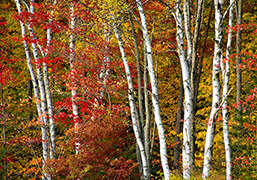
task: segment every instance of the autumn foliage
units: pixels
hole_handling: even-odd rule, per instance
[[[129,21],[129,11],[132,12],[143,77],[145,62],[144,38],[141,30],[140,17],[134,1],[89,1],[85,0],[67,1],[58,1],[54,4],[50,1],[35,1],[34,6],[35,10],[33,14],[28,11],[28,7],[21,1],[23,13],[19,14],[14,1],[2,0],[0,4],[0,109],[1,131],[0,154],[0,179],[7,177],[11,179],[37,179],[42,178],[43,171],[54,179],[141,179],[137,157],[137,147],[133,131],[129,106],[126,76],[113,26],[115,22],[121,32],[133,82],[134,96],[138,102],[138,76],[133,37],[131,31],[132,27]],[[257,61],[256,48],[257,39],[256,2],[245,2],[244,8],[243,24],[233,26],[233,42],[235,42],[238,29],[242,29],[242,63],[239,65],[242,71],[242,97],[240,102],[243,108],[240,119],[237,117],[236,88],[236,43],[232,43],[230,81],[229,85],[233,90],[228,94],[229,126],[232,157],[233,179],[256,179],[257,153],[256,149],[257,113]],[[175,1],[159,1],[142,1],[147,20],[153,53],[154,65],[158,82],[161,117],[165,128],[168,158],[172,178],[177,179],[181,178],[182,170],[182,152],[179,156],[179,168],[174,172],[174,145],[182,143],[183,133],[178,134],[176,130],[176,118],[178,111],[179,90],[181,83],[181,68],[177,51],[176,36],[176,23],[171,13]],[[211,73],[214,38],[214,15],[212,1],[207,0],[205,6],[199,37],[197,57],[202,62],[198,64],[200,80],[195,119],[195,161],[193,174],[197,179],[202,170],[204,155],[204,147],[208,118],[210,113],[212,96],[211,92],[212,84],[212,77]],[[23,43],[24,39],[28,44],[35,73],[37,67],[43,68],[43,63],[47,65],[54,112],[53,116],[56,134],[56,153],[54,159],[48,159],[43,170],[41,124],[36,107],[37,100],[34,93],[28,68]],[[226,169],[221,113],[221,107],[218,113],[213,151],[212,177],[224,178]],[[153,104],[149,101],[151,125],[150,131],[151,153],[151,176],[162,179],[163,175],[160,159],[159,142],[154,116]],[[72,33],[76,37],[74,69],[70,69],[70,37]],[[41,53],[37,63],[33,57],[31,43],[41,45],[42,51],[49,53],[44,57]],[[76,29],[71,29],[70,25],[71,21],[70,10],[71,2],[74,6],[74,14],[76,21]],[[26,23],[26,36],[22,38],[19,21]],[[142,80],[142,86],[146,83],[148,90],[143,89],[143,94],[146,90],[151,96],[151,84]],[[29,35],[28,26],[33,26],[36,40]],[[49,45],[46,33],[51,28],[52,39]],[[73,113],[74,104],[78,106],[79,116],[75,117]],[[192,17],[194,19],[196,4],[192,2]],[[226,17],[224,22],[224,34],[228,28]],[[76,90],[76,95],[72,96],[71,90]],[[183,115],[179,121],[182,129]],[[180,141],[175,143],[175,135]],[[224,48],[227,37],[224,35]],[[229,7],[227,1],[224,7]],[[140,106],[136,101],[138,111]]]

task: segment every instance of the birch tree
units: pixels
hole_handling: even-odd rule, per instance
[[[45,169],[46,162],[49,158],[48,143],[48,135],[46,113],[46,108],[45,101],[43,102],[45,94],[44,93],[44,88],[42,76],[39,65],[37,65],[36,70],[37,68],[37,73],[40,84],[39,89],[38,90],[38,85],[36,76],[34,73],[33,67],[32,65],[29,47],[26,40],[26,32],[25,23],[21,20],[20,20],[22,36],[23,40],[23,44],[25,51],[27,62],[27,63],[32,80],[37,109],[38,114],[39,118],[39,122],[41,123],[42,146],[43,150],[43,166],[42,164],[43,174],[42,179],[51,179],[51,177],[46,174]],[[15,0],[18,12],[21,16],[22,12],[21,5],[19,0]],[[38,55],[36,51],[35,43],[32,43],[33,51],[34,56],[36,61],[38,60]],[[31,7],[31,11],[33,12],[33,7]],[[31,33],[33,32],[33,29],[30,29]],[[40,88],[41,92],[40,94],[39,91]],[[41,93],[41,98],[40,100],[40,95]]]
[[[70,70],[71,74],[70,75],[72,79],[73,79],[76,72],[75,69],[75,36],[74,32],[75,28],[75,21],[74,6],[74,2],[71,3],[70,12],[70,32],[71,30],[70,39],[70,62],[69,60],[70,66]],[[75,82],[72,82],[71,88],[72,98],[72,108],[74,124],[75,132],[79,125],[79,121],[78,123],[79,115],[78,106],[76,102],[76,98],[77,94],[76,86]],[[78,154],[79,150],[80,143],[79,142],[75,142],[76,154]]]
[[[222,102],[223,102],[222,106],[223,126],[224,146],[225,146],[226,166],[226,179],[228,180],[232,179],[231,162],[231,156],[230,143],[229,134],[228,119],[229,121],[228,113],[228,109],[227,96],[229,92],[229,88],[230,68],[230,56],[231,52],[232,36],[232,29],[233,15],[234,1],[230,0],[231,7],[229,8],[229,12],[228,31],[228,38],[226,48],[226,54],[225,63],[221,58],[221,64],[223,83]],[[224,16],[223,19],[225,18]]]
[[[187,158],[188,158],[186,154],[182,153],[185,158],[183,164],[184,170],[188,168],[184,174],[184,178],[189,178],[189,173],[192,168],[194,164],[194,158],[195,136],[195,126],[194,119],[197,109],[197,97],[201,72],[201,62],[197,57],[198,43],[198,39],[200,32],[201,28],[203,8],[205,0],[199,0],[197,4],[197,11],[194,26],[194,30],[192,35],[191,14],[190,12],[191,4],[188,0],[185,0],[183,9],[184,17],[184,23],[185,31],[183,31],[183,18],[181,8],[181,1],[176,1],[175,4],[175,13],[173,12],[174,10],[165,3],[161,1],[166,7],[167,5],[174,17],[176,22],[177,32],[176,38],[178,46],[178,52],[182,70],[182,81],[184,88],[190,86],[184,93],[187,98],[184,103],[185,115],[184,119],[185,119],[184,125],[189,125],[187,124],[189,121],[190,127],[190,131],[187,130],[189,127],[183,127],[185,132],[190,134],[190,142],[187,138],[183,140],[184,144],[183,148],[186,147],[188,152],[190,152],[190,159],[188,162]],[[186,46],[184,43],[184,36],[187,41]],[[191,147],[187,147],[188,144]],[[189,77],[189,82],[187,81]],[[186,52],[185,47],[187,50]],[[190,93],[190,95],[187,94]]]
[[[109,25],[106,22],[106,24],[104,28],[104,33],[105,40],[104,53],[103,64],[100,75],[101,83],[102,85],[99,96],[100,103],[102,103],[104,96],[104,95],[106,88],[106,82],[108,78],[108,75],[110,70],[109,65],[111,61],[110,55],[109,52],[110,35]]]
[[[135,56],[137,63],[137,67],[138,87],[138,96],[139,116],[139,124],[141,131],[141,137],[143,137],[145,150],[146,156],[148,162],[149,170],[150,171],[151,164],[150,157],[150,118],[149,103],[148,84],[148,80],[147,63],[145,57],[144,60],[144,82],[144,87],[142,85],[142,72],[140,55],[138,43],[137,36],[135,29],[131,11],[129,11],[129,17],[131,28],[132,35],[134,43],[135,51]],[[144,58],[145,56],[146,52],[144,50]],[[144,93],[143,94],[143,90],[144,88]],[[144,113],[144,109],[145,111],[145,116]]]
[[[175,13],[173,13],[173,15],[176,21],[176,25],[177,29],[176,39],[178,46],[178,52],[182,70],[182,74],[185,99],[184,102],[184,114],[183,135],[183,145],[182,150],[183,172],[183,178],[186,179],[190,179],[190,172],[191,168],[190,157],[190,141],[191,127],[190,129],[191,123],[192,103],[191,90],[190,73],[189,62],[187,61],[185,52],[184,47],[183,27],[182,20],[181,6],[181,2],[182,1],[178,0],[175,3]]]
[[[50,159],[53,159],[55,154],[56,145],[55,140],[55,127],[53,117],[53,109],[51,96],[49,79],[48,70],[48,66],[46,62],[43,62],[43,75],[41,69],[39,72],[37,71],[39,74],[38,78],[39,77],[43,76],[42,80],[40,77],[39,81],[41,85],[45,88],[44,89],[40,89],[40,91],[42,95],[43,102],[41,103],[45,103],[44,106],[47,110],[43,111],[47,116],[49,120],[50,143],[49,150]],[[38,44],[32,43],[34,57],[37,63],[39,56],[37,48],[35,45],[37,45],[39,49],[41,52],[41,56],[44,58],[48,56],[49,54],[49,50],[51,43],[52,36],[51,35],[51,28],[50,26],[47,30],[47,47],[46,51],[44,51],[41,45],[38,41],[33,29],[33,25],[32,23],[27,25],[28,28],[30,33],[31,38],[33,38],[37,43]],[[30,0],[30,13],[34,15],[34,0]],[[51,24],[52,20],[50,17],[49,23]],[[55,2],[52,4],[56,4],[56,0]],[[24,2],[26,6],[28,5]]]
[[[31,44],[32,48],[33,55],[36,63],[36,69],[38,82],[39,86],[40,94],[41,110],[42,114],[41,115],[43,118],[45,128],[43,133],[45,137],[43,138],[46,140],[45,145],[43,148],[43,157],[45,160],[46,162],[49,158],[49,141],[48,130],[47,113],[46,96],[45,89],[45,85],[43,80],[43,76],[42,72],[41,65],[39,62],[39,55],[37,49],[36,44],[34,41],[36,41],[36,39],[34,35],[33,25],[31,24],[28,25],[28,31],[29,29],[31,39],[33,40]],[[31,1],[30,8],[30,12],[33,16],[34,11],[34,7],[33,5],[34,1],[32,0]],[[48,180],[50,178],[49,176]]]
[[[143,168],[143,179],[147,179],[146,180],[150,179],[150,174],[146,156],[145,153],[145,149],[142,140],[140,136],[140,130],[138,126],[136,116],[137,116],[135,99],[134,98],[134,93],[131,75],[128,62],[126,56],[124,47],[121,35],[120,34],[116,25],[115,23],[114,25],[114,30],[116,37],[118,41],[119,47],[122,57],[123,62],[125,69],[127,79],[128,87],[128,95],[131,113],[133,128],[136,139],[137,144],[140,152]]]
[[[43,98],[43,102],[42,103],[46,102],[46,106],[44,103],[44,105],[47,110],[46,112],[42,111],[48,115],[49,123],[50,141],[49,151],[50,159],[54,158],[56,146],[55,141],[55,127],[53,117],[53,109],[51,96],[49,79],[48,70],[48,66],[46,62],[43,62],[43,75],[41,69],[39,73],[41,75],[37,76],[39,77],[43,76],[42,81],[40,77],[39,81],[45,89],[41,90],[40,89]],[[49,54],[49,50],[51,43],[52,36],[51,35],[51,28],[50,26],[47,30],[47,49],[48,50],[44,51],[41,45],[38,41],[33,29],[33,24],[31,23],[28,27],[30,34],[31,37],[36,41],[37,41],[37,45],[40,51],[43,58],[47,57]],[[33,52],[36,61],[38,61],[37,57],[39,57],[36,46],[32,42]],[[34,15],[34,0],[30,0],[30,13]],[[51,25],[52,21],[52,18],[50,18],[49,22]],[[57,3],[54,1],[53,5]]]
[[[206,136],[204,154],[204,161],[202,177],[205,179],[210,175],[211,164],[213,147],[213,143],[215,128],[216,120],[219,108],[220,94],[220,82],[219,78],[220,68],[220,61],[222,57],[222,16],[222,12],[224,0],[214,0],[215,16],[215,39],[213,63],[212,82],[212,107],[208,123],[208,126]]]
[[[144,111],[143,107],[144,103],[143,100],[142,87],[142,83],[141,68],[140,57],[137,39],[135,30],[134,25],[133,19],[130,11],[129,14],[129,19],[130,21],[132,34],[134,42],[135,51],[135,55],[137,63],[137,67],[138,85],[138,104],[139,108],[138,119],[138,124],[140,132],[140,136],[143,137],[144,143],[143,143],[145,150],[147,160],[149,171],[150,173],[150,160],[149,137],[149,133],[145,133],[145,129],[147,131],[150,124],[147,122],[150,122],[146,120],[146,126],[144,126]],[[139,153],[137,152],[138,159],[139,163],[139,169],[141,175],[142,173],[142,161]],[[138,152],[138,148],[137,146],[137,150]],[[146,127],[146,129],[143,128]]]
[[[47,102],[48,112],[49,121],[50,131],[50,138],[51,142],[50,151],[50,157],[52,160],[55,156],[56,147],[55,134],[55,128],[53,116],[53,111],[52,100],[51,96],[49,78],[48,71],[48,67],[46,63],[44,61],[43,64],[43,69],[45,85]],[[51,46],[52,37],[51,32],[52,34],[52,30],[50,26],[47,30],[47,48],[44,56],[42,57],[47,57],[49,54],[49,50]],[[49,24],[52,25],[52,17],[50,17]],[[56,4],[56,0],[53,3],[54,6]],[[53,12],[51,12],[51,14],[52,16]],[[43,56],[43,53],[42,54]]]
[[[162,166],[164,174],[164,179],[168,180],[170,176],[170,172],[168,163],[166,145],[166,141],[164,129],[160,114],[159,100],[158,96],[157,79],[155,75],[153,64],[152,50],[151,43],[148,33],[146,18],[144,12],[144,10],[142,4],[140,0],[136,0],[138,10],[140,15],[141,21],[142,30],[144,39],[144,45],[145,43],[147,57],[148,69],[152,90],[152,101],[154,110],[154,114],[155,120],[158,130],[160,145],[160,151]]]
[[[189,48],[190,47],[192,46],[192,50],[190,50],[191,54],[189,54],[187,59],[188,59],[189,63],[191,58],[191,71],[190,75],[191,87],[191,94],[192,100],[193,106],[192,104],[191,123],[191,141],[190,145],[191,153],[190,158],[191,156],[191,164],[192,168],[193,168],[195,160],[195,138],[196,140],[195,133],[195,116],[197,109],[197,99],[199,83],[201,75],[201,62],[199,62],[197,57],[198,43],[198,38],[200,33],[202,20],[202,16],[204,4],[205,0],[198,0],[197,10],[195,22],[194,31],[192,39],[192,45],[189,44]],[[185,10],[190,11],[189,5],[187,5],[187,8],[184,8]],[[198,74],[196,73],[198,64],[200,64],[200,66],[198,69]],[[190,3],[186,2],[183,4],[188,4]],[[186,12],[184,13],[188,14],[190,13]],[[189,26],[186,24],[185,22],[185,26]],[[189,34],[190,32],[186,33]],[[190,36],[189,38],[186,39],[190,39]]]

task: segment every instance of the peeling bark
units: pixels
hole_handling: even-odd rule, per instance
[[[214,38],[215,43],[214,50],[213,65],[212,86],[212,107],[208,123],[208,127],[207,129],[205,145],[204,154],[204,163],[202,176],[204,180],[210,176],[210,174],[212,157],[213,147],[213,141],[214,137],[216,120],[218,113],[219,104],[220,98],[220,82],[219,78],[220,66],[220,61],[222,57],[222,29],[223,31],[222,24],[222,12],[224,0],[214,0],[215,14],[215,40]]]
[[[69,60],[70,66],[71,76],[74,76],[75,70],[75,37],[74,33],[75,25],[74,5],[75,4],[71,3],[70,11],[70,15],[71,19],[70,26],[71,31],[70,38],[70,62]],[[77,92],[75,86],[76,86],[74,82],[72,82],[72,87],[71,91],[72,95],[72,108],[74,119],[74,123],[75,133],[79,127],[79,123],[78,121],[79,117],[79,113],[78,108],[76,101]],[[76,150],[76,154],[80,153],[79,152],[79,148],[80,144],[79,142],[75,142]]]
[[[47,175],[45,171],[44,172],[46,162],[49,158],[48,145],[48,137],[47,132],[48,132],[47,128],[46,115],[46,109],[45,102],[40,103],[40,95],[41,94],[41,101],[44,100],[44,88],[41,73],[39,68],[37,65],[37,73],[40,84],[40,88],[38,85],[36,77],[34,73],[32,64],[28,45],[26,40],[25,39],[26,35],[26,31],[24,22],[20,21],[21,27],[22,36],[23,40],[23,44],[25,51],[28,68],[31,76],[34,92],[39,120],[41,124],[42,147],[43,149],[43,166],[42,164],[43,174],[42,179],[51,179],[51,177]],[[22,12],[21,5],[19,0],[15,0],[18,12],[20,15]],[[34,56],[36,61],[38,59],[38,55],[36,51],[35,50],[35,44],[36,43],[32,44]],[[43,92],[39,93],[38,87]],[[29,29],[31,35],[32,31],[34,29]],[[33,11],[33,6],[32,8],[32,13]]]
[[[170,174],[170,170],[169,168],[167,156],[166,141],[164,129],[160,114],[160,111],[158,94],[157,79],[154,71],[153,62],[152,51],[151,42],[148,33],[147,25],[143,7],[141,2],[140,0],[136,0],[138,10],[140,15],[141,21],[142,30],[144,38],[144,43],[146,48],[146,52],[148,65],[148,71],[149,73],[152,90],[152,100],[154,111],[155,120],[158,130],[160,145],[160,149],[161,161],[165,180],[169,180]]]
[[[227,97],[228,93],[229,86],[230,70],[230,56],[231,52],[232,36],[233,11],[234,5],[232,5],[229,10],[228,35],[227,45],[226,50],[226,60],[224,63],[222,60],[221,64],[223,81],[223,88],[222,99],[223,103],[222,106],[223,126],[223,133],[225,150],[226,164],[226,180],[230,180],[232,179],[231,160],[231,151],[230,147],[229,130],[228,121],[229,121]],[[230,4],[233,3],[233,0],[230,0]]]
[[[190,72],[189,63],[186,58],[184,47],[183,32],[181,5],[181,1],[177,0],[175,3],[175,13],[173,13],[173,15],[176,21],[177,32],[176,37],[177,42],[178,46],[178,52],[182,70],[182,74],[184,91],[185,96],[184,105],[184,114],[183,135],[183,145],[182,149],[183,169],[183,178],[186,179],[190,179],[191,163],[190,155],[191,153],[190,147],[191,137],[190,138],[191,132],[191,124],[192,102],[191,91]]]

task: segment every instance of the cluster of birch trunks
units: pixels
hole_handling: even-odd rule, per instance
[[[194,121],[201,68],[201,64],[202,58],[197,57],[198,45],[198,38],[200,33],[205,0],[198,0],[195,22],[192,22],[190,10],[192,2],[188,0],[175,0],[172,8],[164,1],[158,1],[168,8],[176,23],[176,40],[178,53],[182,71],[182,81],[184,92],[184,103],[183,138],[182,155],[183,179],[190,179],[191,171],[194,164],[194,148],[195,144],[194,129]],[[232,29],[228,30],[227,47],[222,47],[224,34],[223,23],[225,18],[229,18],[229,27],[233,27],[233,10],[237,4],[237,23],[242,24],[242,0],[230,0],[229,7],[224,7],[224,0],[213,0],[215,15],[215,31],[213,59],[212,82],[212,104],[205,141],[204,160],[202,176],[204,179],[210,176],[215,123],[219,111],[222,110],[224,139],[226,158],[226,179],[232,179],[231,162],[231,158],[228,121],[227,97],[231,90],[229,86],[230,64],[229,60],[224,62],[223,51],[226,53],[226,59],[230,58],[232,34]],[[20,20],[23,42],[26,55],[27,63],[33,84],[34,92],[39,120],[41,123],[43,155],[43,179],[52,179],[44,170],[44,166],[46,161],[55,157],[55,129],[53,119],[53,108],[49,84],[48,69],[46,62],[41,66],[37,65],[33,67],[28,43],[25,38],[26,34],[26,26],[32,39],[34,39],[31,44],[33,54],[36,64],[40,57],[48,57],[48,50],[43,50],[34,32],[33,28],[33,24],[27,24]],[[142,74],[138,74],[139,88],[139,111],[137,108],[130,69],[125,50],[123,37],[120,31],[119,24],[115,22],[116,17],[115,14],[110,14],[111,28],[107,28],[103,31],[113,31],[118,43],[121,56],[125,69],[128,87],[128,97],[133,128],[136,140],[138,153],[138,159],[142,175],[141,179],[150,179],[150,144],[149,135],[150,123],[147,119],[144,123],[144,116],[148,116],[149,107],[142,108],[140,103],[144,98],[148,105],[149,97],[147,90],[143,94],[142,89],[147,89],[147,85],[141,88],[142,80],[141,78]],[[154,117],[158,132],[159,137],[161,162],[165,180],[170,179],[170,168],[168,163],[167,154],[166,142],[163,123],[161,119],[156,74],[154,68],[151,40],[147,26],[147,21],[141,0],[134,0],[140,16],[141,30],[143,34],[145,59],[144,67],[146,68],[144,78],[146,82],[149,74],[152,91],[150,94],[152,102]],[[79,124],[76,120],[79,116],[79,112],[76,102],[76,85],[74,85],[71,91],[72,99],[72,111],[74,116],[75,128],[79,128]],[[71,76],[74,70],[75,52],[76,52],[75,45],[76,41],[75,36],[72,32],[70,38],[70,66]],[[30,0],[28,5],[25,1],[15,0],[18,12],[22,13],[21,3],[25,4],[25,9],[32,14],[34,13],[34,0]],[[138,64],[139,72],[141,72],[140,67],[138,44],[133,24],[131,12],[129,10],[129,16],[132,27],[132,31],[135,47],[135,52]],[[71,33],[76,27],[76,20],[73,6],[75,2],[70,2],[70,25]],[[240,98],[240,88],[241,81],[240,72],[238,69],[237,79],[238,101]],[[103,69],[100,81],[107,81],[109,69]],[[51,32],[51,28],[47,28],[47,46],[50,46],[52,38]],[[240,41],[241,33],[238,29],[237,36],[237,53],[240,54]],[[95,107],[99,104],[98,100],[103,98],[104,86],[95,102]],[[79,153],[80,142],[76,142],[76,153]],[[110,56],[105,57],[105,63],[110,63]],[[106,41],[109,41],[110,34],[106,33]],[[238,56],[237,64],[240,64],[240,56]],[[219,77],[220,71],[222,75],[221,82]],[[219,92],[223,84],[223,91]],[[50,24],[53,20],[49,19]],[[146,112],[142,112],[144,108]]]

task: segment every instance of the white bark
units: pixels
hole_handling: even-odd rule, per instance
[[[189,0],[184,0],[184,4],[183,8],[184,16],[185,32],[187,41],[187,59],[190,65],[191,62],[192,56],[192,50],[193,46],[192,41],[192,34],[190,29],[191,29],[190,17]]]
[[[44,172],[44,169],[46,161],[48,158],[48,143],[47,128],[45,122],[46,122],[45,119],[46,116],[43,115],[41,105],[39,96],[38,85],[36,77],[34,73],[32,64],[28,45],[25,39],[26,36],[25,25],[21,20],[20,22],[21,26],[22,38],[24,39],[23,41],[23,45],[24,45],[27,62],[27,63],[32,80],[33,86],[36,102],[37,109],[39,118],[39,122],[41,123],[42,139],[43,157],[43,168],[42,166],[43,172],[43,179],[49,179],[48,175]],[[21,5],[19,0],[15,0],[18,12],[20,15],[22,12]]]
[[[49,121],[50,131],[51,146],[50,147],[50,159],[53,159],[55,155],[56,146],[55,137],[55,128],[53,116],[53,109],[51,95],[49,81],[48,71],[48,67],[46,63],[44,61],[43,65],[43,69],[45,85],[47,102],[48,110]],[[46,58],[49,54],[49,50],[51,43],[52,38],[51,33],[51,28],[48,28],[47,31],[47,49],[45,55]],[[50,24],[52,24],[52,17],[49,21]],[[56,2],[55,0],[53,4],[56,4]]]
[[[137,123],[136,116],[137,118],[136,111],[136,105],[134,97],[133,85],[128,62],[126,56],[124,47],[123,43],[122,38],[116,26],[117,25],[114,25],[114,29],[116,37],[118,41],[120,50],[122,57],[123,62],[125,69],[128,85],[128,96],[130,105],[131,115],[134,133],[136,138],[136,141],[138,145],[142,160],[143,168],[143,178],[148,180],[150,177],[150,175],[146,157],[145,150],[143,143],[140,137],[140,131],[138,126]]]
[[[223,80],[223,90],[222,99],[223,103],[222,107],[223,125],[224,144],[225,148],[226,164],[226,180],[230,180],[232,179],[231,162],[231,152],[230,148],[229,129],[228,122],[229,118],[228,115],[227,100],[227,96],[229,87],[230,67],[230,56],[232,40],[232,33],[233,11],[234,5],[232,5],[229,10],[229,18],[228,27],[229,25],[228,33],[228,37],[226,51],[226,62],[221,62],[221,64],[223,64],[222,74]],[[230,0],[230,4],[233,3],[233,0]],[[225,68],[224,66],[225,63]]]
[[[157,79],[155,75],[153,64],[152,50],[151,46],[151,42],[148,33],[147,25],[143,7],[141,2],[140,0],[136,0],[138,9],[140,15],[143,35],[144,37],[144,42],[146,47],[146,51],[148,64],[148,71],[150,76],[150,80],[152,89],[152,104],[153,102],[155,120],[158,130],[160,145],[160,151],[162,166],[165,180],[169,180],[170,175],[170,171],[168,163],[166,145],[166,141],[164,129],[160,114],[159,100],[158,96]]]
[[[70,27],[71,32],[70,37],[70,63],[71,77],[73,77],[75,72],[75,36],[73,30],[74,32],[75,26],[75,20],[74,9],[74,5],[75,4],[71,3],[70,14],[71,18]],[[78,107],[76,103],[76,99],[77,93],[76,89],[75,84],[76,83],[72,82],[71,93],[72,91],[72,107],[74,119],[74,124],[75,132],[78,128],[79,126],[78,117],[79,119],[79,114]],[[76,154],[78,154],[79,150],[80,143],[78,142],[75,143],[76,149]]]
[[[98,98],[97,101],[99,100],[100,102],[101,104],[102,103],[104,96],[104,95],[106,88],[106,83],[108,79],[109,72],[110,70],[109,65],[111,61],[109,51],[109,49],[110,35],[108,24],[106,24],[104,28],[105,32],[105,36],[104,34],[105,39],[104,56],[103,64],[101,69],[100,78],[102,86],[100,90],[100,93]],[[99,103],[99,102],[96,103],[100,104]]]
[[[206,137],[204,155],[204,161],[203,172],[202,176],[205,180],[210,175],[212,156],[213,147],[213,143],[215,128],[216,120],[218,112],[220,97],[220,82],[219,78],[220,64],[220,60],[222,56],[222,25],[221,20],[222,22],[222,16],[223,0],[214,0],[215,14],[215,45],[214,50],[213,65],[212,88],[213,93],[212,96],[212,107],[209,119]]]
[[[42,70],[40,66],[42,65],[40,64],[39,63],[39,55],[37,50],[36,43],[33,41],[36,40],[34,33],[32,24],[29,24],[28,28],[29,30],[31,39],[33,39],[32,44],[32,50],[34,57],[36,65],[37,77],[38,78],[40,94],[41,106],[42,115],[44,130],[42,133],[43,138],[42,141],[46,141],[43,143],[45,144],[43,147],[43,157],[46,162],[49,158],[49,144],[48,129],[47,124],[48,126],[47,117],[47,111],[46,98],[45,87],[43,79]],[[31,0],[30,13],[33,14],[34,12],[34,5],[33,7],[34,0]],[[47,176],[47,179],[51,179],[51,177]]]
[[[198,39],[200,32],[202,20],[202,16],[204,4],[204,0],[198,0],[197,11],[195,21],[192,46],[192,53],[190,78],[191,88],[192,105],[191,122],[191,142],[190,146],[191,154],[190,156],[191,160],[191,168],[194,168],[195,162],[195,138],[196,140],[195,131],[195,115],[197,110],[196,107],[199,83],[199,82],[201,75],[200,71],[202,66],[200,61],[197,60]],[[198,63],[200,63],[198,68],[197,69]],[[190,11],[190,8],[187,9]],[[199,71],[198,75],[197,71]]]
[[[182,150],[183,166],[183,179],[190,179],[190,169],[191,171],[190,162],[190,135],[191,131],[190,126],[191,122],[192,104],[191,92],[190,73],[189,63],[186,59],[186,53],[185,55],[183,36],[181,8],[181,1],[177,0],[175,4],[175,14],[173,14],[175,18],[176,22],[177,30],[176,38],[178,46],[178,52],[180,60],[182,71],[183,84],[185,97],[184,108],[184,115],[183,136],[183,146]]]
[[[45,88],[45,95],[47,106],[48,111],[48,115],[50,130],[50,144],[49,151],[50,149],[49,155],[50,153],[50,159],[53,159],[55,155],[56,144],[55,141],[55,128],[53,116],[53,109],[51,95],[49,82],[48,69],[47,63],[43,62],[43,80]],[[41,52],[43,58],[47,57],[49,53],[49,47],[51,43],[51,28],[48,28],[47,31],[47,49],[45,53],[42,48],[42,47],[38,42],[37,44]],[[32,25],[29,25],[28,28],[31,28],[30,33],[31,31],[31,36],[33,36],[34,40],[37,40],[36,36],[34,34]],[[34,12],[34,5],[33,7],[34,0],[31,0],[30,12],[33,14]],[[52,21],[52,19],[50,19],[50,24]],[[56,2],[55,0],[54,5]],[[37,52],[37,49],[36,50]],[[40,71],[41,73],[41,70]]]
[[[55,128],[53,116],[53,109],[51,95],[50,87],[49,83],[48,68],[47,64],[44,61],[43,63],[43,72],[45,85],[46,97],[47,101],[48,115],[49,120],[50,134],[51,145],[50,146],[50,159],[53,159],[55,155],[56,146],[55,139]]]

